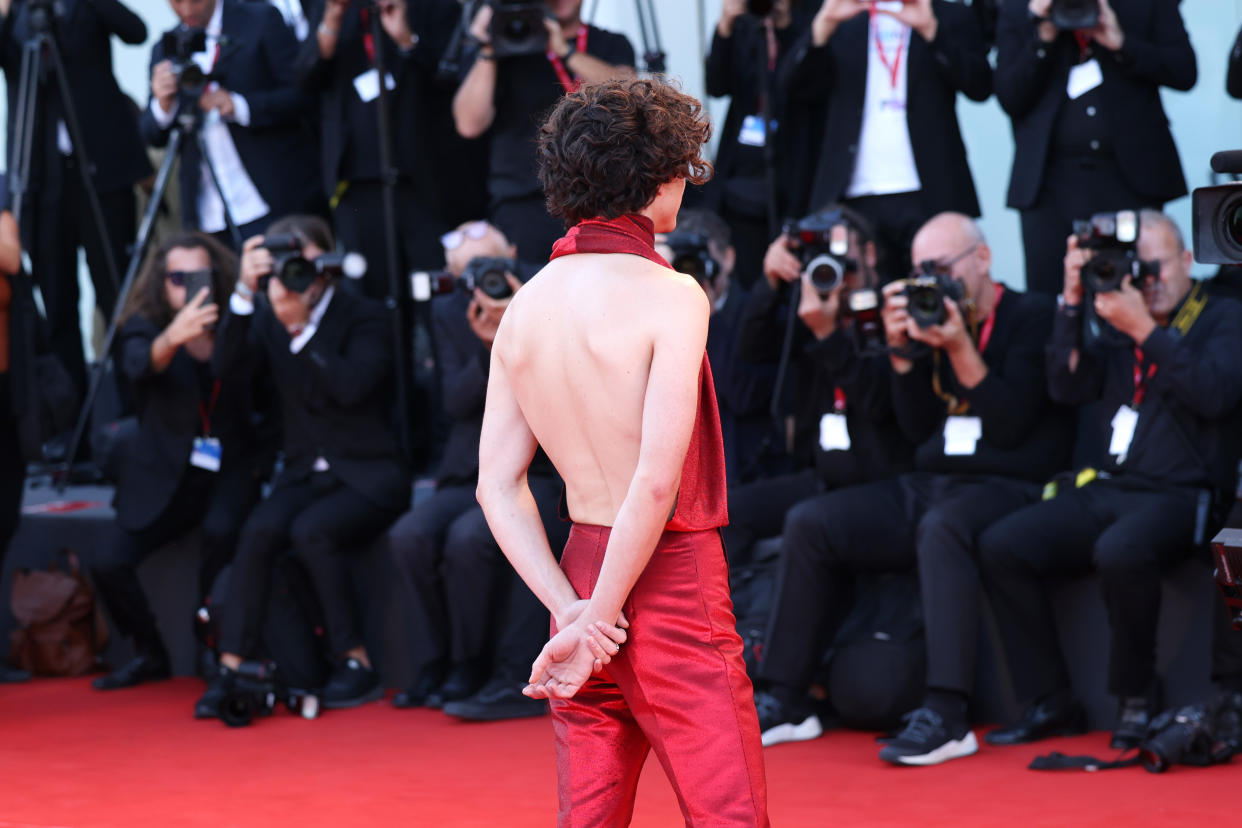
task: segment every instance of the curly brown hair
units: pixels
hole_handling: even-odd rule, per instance
[[[700,154],[712,131],[699,101],[660,78],[639,78],[587,84],[560,99],[541,127],[538,143],[538,173],[546,194],[548,212],[562,219],[568,227],[597,215],[608,219],[640,211],[652,203],[661,185],[682,177],[692,184],[703,184],[711,178],[712,166]]]
[[[168,302],[164,284],[167,275],[166,258],[172,249],[202,249],[209,255],[212,272],[212,291],[216,302],[226,301],[237,280],[239,260],[234,252],[212,236],[196,231],[183,231],[173,235],[149,255],[145,265],[133,284],[118,324],[123,325],[131,316],[141,316],[162,329],[176,316]]]

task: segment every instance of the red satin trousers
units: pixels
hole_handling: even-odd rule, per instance
[[[601,674],[593,675],[572,699],[552,699],[559,788],[559,827],[627,826],[631,818],[638,779],[649,749],[653,749],[677,795],[687,826],[767,826],[766,785],[758,722],[729,594],[727,565],[717,530],[664,533],[623,609],[631,625],[627,643]],[[591,596],[602,563],[610,528],[574,524],[560,564],[580,596]]]

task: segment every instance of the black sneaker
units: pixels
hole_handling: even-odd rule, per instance
[[[380,699],[383,695],[383,689],[380,685],[377,673],[354,658],[345,658],[337,664],[323,690],[321,706],[327,709],[339,709],[353,707]]]
[[[541,716],[549,712],[546,701],[525,696],[522,692],[525,683],[499,677],[491,680],[475,694],[465,699],[444,702],[443,712],[454,717],[475,721],[491,721]]]
[[[819,717],[813,713],[789,708],[773,695],[759,690],[754,696],[761,734],[762,746],[767,747],[786,742],[811,740],[819,737],[824,731]]]
[[[964,724],[951,730],[939,714],[928,708],[919,708],[908,715],[906,728],[880,751],[879,755],[882,760],[901,765],[934,765],[948,760],[972,755],[978,751],[978,744],[974,732]]]

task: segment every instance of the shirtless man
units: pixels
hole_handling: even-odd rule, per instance
[[[479,500],[498,542],[518,573],[551,612],[556,632],[533,665],[527,695],[550,699],[556,736],[560,826],[628,824],[641,765],[653,747],[690,825],[767,825],[765,786],[757,720],[729,600],[727,567],[718,531],[727,521],[719,421],[705,348],[710,306],[694,279],[674,272],[653,250],[654,233],[673,230],[686,182],[703,183],[711,169],[698,154],[709,133],[699,102],[657,79],[588,84],[560,101],[541,130],[538,163],[550,210],[573,228],[554,248],[552,261],[516,295],[502,321],[494,345],[480,449]],[[526,483],[526,470],[540,444],[565,480],[567,510],[575,523],[558,567]]]

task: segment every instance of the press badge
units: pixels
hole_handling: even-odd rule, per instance
[[[213,472],[217,472],[221,469],[222,451],[220,440],[212,437],[195,437],[190,460],[192,466]]]
[[[761,116],[751,114],[745,117],[739,133],[739,142],[744,145],[755,147],[764,147],[766,140],[766,131]]]
[[[820,448],[825,451],[841,450],[846,451],[852,448],[845,415],[840,413],[827,413],[821,418],[820,427]]]
[[[355,89],[364,103],[368,103],[379,97],[378,69],[373,68],[355,77],[354,82]],[[395,81],[391,73],[385,73],[385,86],[390,91],[395,88]]]
[[[1100,65],[1095,58],[1071,67],[1067,83],[1067,96],[1073,100],[1101,85],[1103,78]]]
[[[955,416],[947,417],[944,428],[944,455],[949,456],[969,456],[974,455],[977,443],[982,434],[981,418],[974,416]]]
[[[1138,419],[1138,411],[1130,405],[1121,405],[1111,422],[1112,434],[1109,447],[1109,454],[1118,456],[1118,464],[1123,463],[1133,438]]]

